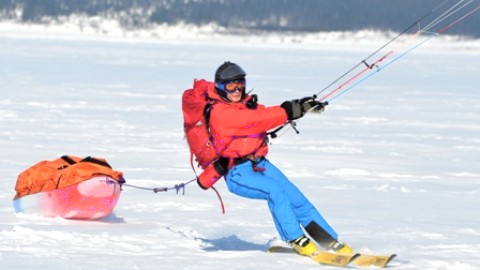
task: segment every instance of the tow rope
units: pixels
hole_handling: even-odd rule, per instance
[[[472,6],[476,0],[467,0],[455,1],[452,5],[452,0],[446,0],[441,3],[426,13],[405,29],[386,43],[355,65],[350,69],[314,95],[314,97],[326,92],[319,100],[321,102],[327,101],[330,102],[355,87],[375,74],[379,72],[399,59],[428,41],[439,35],[444,33],[454,26],[479,10],[480,10],[480,4]],[[401,36],[411,35],[406,38],[404,42],[397,42]],[[427,19],[434,15],[436,16],[429,21]],[[390,49],[394,44],[396,47]]]
[[[125,183],[122,184],[122,187],[125,186],[141,190],[153,191],[154,193],[165,192],[169,191],[170,190],[175,190],[177,195],[178,194],[185,195],[185,186],[197,180],[198,179],[194,178],[184,183],[176,184],[172,186],[162,187],[154,187],[156,188],[139,186]],[[219,192],[212,185],[212,189],[216,194],[220,202],[221,210],[222,210],[222,214],[225,214],[225,207],[223,201]]]
[[[153,191],[154,193],[165,192],[166,192],[170,190],[175,190],[176,192],[176,194],[180,194],[181,191],[183,196],[184,194],[185,196],[185,186],[196,180],[197,179],[194,179],[190,180],[185,183],[175,184],[174,186],[166,187],[155,187],[155,188],[133,185],[125,183],[121,186],[125,186],[137,189],[144,190]]]

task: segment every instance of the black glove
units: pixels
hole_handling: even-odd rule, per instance
[[[246,102],[246,107],[249,109],[255,110],[257,107],[258,102],[258,98],[256,94],[252,94],[254,95],[251,95],[250,99]]]
[[[220,156],[217,161],[214,162],[214,166],[216,171],[222,176],[228,173],[229,158],[224,157]]]
[[[286,101],[281,104],[281,107],[286,111],[288,118],[288,120],[295,120],[300,118],[304,116],[306,112],[312,109],[317,110],[317,107],[319,111],[323,109],[327,104],[328,103],[325,103],[319,102],[314,99],[314,97],[305,97],[299,100],[297,99],[289,101]]]

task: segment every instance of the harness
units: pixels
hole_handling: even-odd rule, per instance
[[[249,161],[252,163],[253,170],[256,172],[261,172],[265,171],[265,168],[256,166],[258,165],[258,164],[264,157],[261,156],[257,156],[253,154],[251,154],[244,157],[238,158],[234,158],[233,161],[233,166],[239,165]]]

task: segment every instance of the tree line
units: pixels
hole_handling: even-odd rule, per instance
[[[118,20],[124,28],[140,28],[163,23],[169,24],[186,23],[198,24],[215,23],[228,29],[265,30],[272,31],[301,31],[305,32],[358,30],[363,29],[371,29],[401,31],[413,22],[439,4],[441,0],[362,0],[230,0],[75,0],[0,0],[0,19],[14,19],[20,22],[39,23],[58,19],[59,17],[77,14],[88,16],[97,16]],[[452,29],[449,33],[480,37],[480,11]]]

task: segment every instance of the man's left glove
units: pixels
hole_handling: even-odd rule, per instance
[[[328,103],[323,103],[315,100],[314,97],[305,97],[299,100],[297,99],[283,102],[280,106],[285,110],[289,120],[295,120],[300,118],[304,116],[307,111],[312,110],[319,111],[323,110]]]

